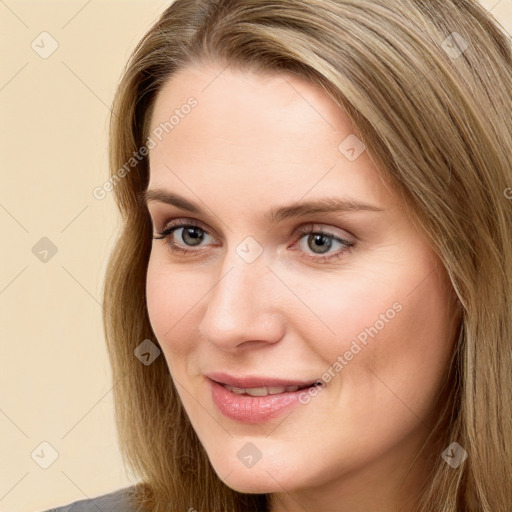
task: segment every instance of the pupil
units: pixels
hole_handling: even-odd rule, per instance
[[[322,234],[315,234],[314,236],[313,234],[313,239],[316,243],[320,242],[320,244],[324,243],[324,244],[324,250],[319,252],[327,252],[330,248],[332,244],[332,243],[331,239],[327,236]],[[309,246],[315,253],[319,246],[316,246],[310,243],[308,243]],[[326,240],[328,244],[325,244]]]

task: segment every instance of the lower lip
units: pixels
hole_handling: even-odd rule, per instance
[[[299,395],[307,392],[309,388],[305,388],[294,392],[287,392],[259,397],[255,397],[247,395],[239,395],[230,391],[222,385],[208,378],[211,386],[213,402],[224,415],[233,420],[253,424],[263,422],[273,418],[283,413],[292,407],[299,404]]]

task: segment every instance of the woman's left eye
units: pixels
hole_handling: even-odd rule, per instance
[[[317,261],[324,261],[338,258],[343,254],[349,251],[355,243],[322,229],[315,230],[313,226],[298,229],[299,238],[296,243],[300,246],[300,242],[304,239],[306,243],[306,247],[312,251],[313,255],[303,257]],[[203,252],[202,250],[192,250],[182,247],[198,247],[210,234],[198,224],[189,221],[186,223],[177,221],[166,226],[154,239],[168,239],[168,245],[171,252],[178,254],[189,254]],[[174,239],[174,234],[179,232],[178,237],[180,238],[183,245],[177,243]],[[340,247],[336,252],[330,251],[335,243]],[[306,253],[310,252],[303,246],[300,251]]]
[[[300,239],[299,237],[299,242],[303,239],[305,239],[307,247],[317,254],[317,256],[312,258],[319,261],[329,260],[340,257],[351,249],[355,243],[329,232],[322,230],[324,229],[315,230],[313,225],[306,228],[299,229]],[[337,243],[340,248],[334,252],[329,252],[333,245]],[[318,248],[320,252],[315,252]],[[310,258],[310,256],[305,257]]]

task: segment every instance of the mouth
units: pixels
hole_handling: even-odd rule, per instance
[[[291,407],[306,403],[301,395],[319,392],[309,388],[325,387],[325,383],[318,379],[298,382],[286,381],[279,379],[255,377],[236,378],[225,375],[221,377],[209,375],[207,379],[210,383],[211,395],[214,404],[223,415],[235,421],[252,424],[266,421],[282,414]]]
[[[238,395],[263,396],[299,391],[315,385],[324,384],[320,379],[298,380],[284,379],[275,377],[265,376],[248,376],[236,377],[223,373],[211,373],[206,375],[207,378],[223,386],[230,391]]]

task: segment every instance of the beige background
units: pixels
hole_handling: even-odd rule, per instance
[[[91,192],[107,180],[107,123],[110,105],[121,70],[137,41],[169,3],[155,0],[133,1],[120,0],[42,1],[0,0],[0,73],[1,159],[0,220],[2,243],[2,264],[0,268],[0,512],[34,512],[116,490],[136,482],[122,467],[113,420],[112,386],[101,321],[101,292],[106,262],[119,223],[111,194],[102,200],[95,199]],[[496,17],[512,35],[512,0],[486,0],[482,2]],[[39,242],[46,236],[58,251],[45,254],[48,241]],[[45,54],[58,42],[58,49],[45,59]]]

